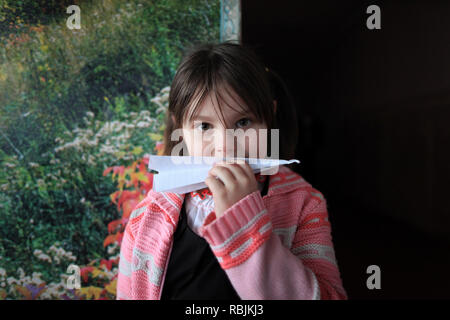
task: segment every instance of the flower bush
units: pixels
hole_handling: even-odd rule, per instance
[[[120,189],[111,195],[111,200],[122,214],[121,218],[110,222],[108,226],[109,235],[104,239],[103,246],[107,248],[108,257],[104,259],[96,259],[80,269],[82,288],[78,289],[67,289],[68,274],[61,273],[60,282],[47,284],[41,278],[43,274],[34,272],[31,277],[26,275],[22,268],[18,268],[18,278],[8,277],[6,271],[0,267],[0,299],[8,297],[13,298],[38,299],[99,299],[110,300],[116,298],[116,290],[118,267],[120,256],[120,246],[125,228],[131,213],[136,204],[141,201],[152,187],[153,177],[147,170],[149,158],[146,156],[134,162],[129,167],[117,166],[107,168],[102,175],[108,175],[111,171]],[[39,249],[34,250],[34,255],[40,260],[50,265],[55,264],[59,265],[65,262],[73,262],[77,260],[75,256],[54,244],[45,252]],[[9,290],[3,289],[7,283]],[[125,187],[133,187],[126,191]]]
[[[206,1],[188,0],[184,1],[138,0],[123,1],[119,0],[102,0],[98,1],[84,1],[79,4],[82,16],[81,29],[69,30],[66,25],[67,14],[63,10],[61,16],[55,16],[54,21],[41,21],[34,24],[28,19],[21,17],[8,21],[15,31],[10,33],[9,26],[3,33],[6,40],[0,40],[0,127],[20,152],[32,162],[41,163],[40,155],[53,149],[52,142],[65,130],[71,131],[88,111],[93,112],[99,120],[111,121],[113,113],[111,109],[115,102],[121,104],[126,112],[140,112],[159,91],[171,82],[183,51],[194,43],[217,40],[219,36],[220,1]],[[0,148],[11,154],[17,153],[6,140],[0,138]],[[19,11],[19,4],[11,0],[5,3]],[[59,2],[52,1],[58,12],[63,9]],[[2,7],[4,2],[0,1],[0,19]],[[0,20],[0,29],[4,25]]]
[[[66,26],[66,2],[42,1],[38,7],[32,0],[20,1],[0,1],[0,299],[114,299],[120,240],[131,209],[145,194],[152,184],[151,176],[146,170],[146,151],[160,152],[169,85],[183,51],[194,43],[217,40],[219,35],[220,1],[112,0],[69,2],[80,5],[82,12],[82,29],[70,31]],[[71,264],[81,266],[81,286],[80,290],[67,288],[67,267]]]
[[[23,187],[23,191],[32,190],[50,198],[51,191],[65,189],[67,185],[76,185],[86,181],[100,178],[89,176],[96,171],[105,179],[111,174],[112,191],[115,183],[118,190],[104,195],[109,204],[113,204],[120,215],[119,219],[110,220],[106,227],[105,238],[92,245],[103,245],[106,254],[104,258],[98,253],[98,258],[93,259],[81,267],[82,289],[67,289],[67,266],[72,263],[78,264],[82,263],[72,251],[66,251],[58,241],[45,250],[42,241],[34,242],[35,233],[31,232],[30,237],[32,250],[33,268],[29,268],[31,276],[27,275],[23,268],[19,267],[13,276],[4,269],[0,269],[0,298],[51,299],[115,299],[115,291],[120,245],[124,229],[132,209],[146,194],[152,186],[152,176],[147,170],[149,157],[142,155],[144,148],[159,154],[162,150],[161,140],[164,127],[163,119],[167,109],[169,89],[167,86],[151,100],[155,105],[149,110],[119,115],[117,120],[102,122],[95,119],[93,112],[88,112],[84,118],[83,127],[78,127],[58,138],[54,153],[49,154],[51,167],[50,173],[38,163],[28,163],[27,171],[23,171],[16,157],[11,157],[5,168],[18,171],[16,177],[27,175],[36,181],[36,185],[25,179],[8,179],[1,187],[6,191]],[[79,198],[80,205],[85,208],[94,208],[92,197],[85,195]],[[30,229],[40,218],[33,215],[25,224]],[[1,205],[13,209],[11,197]],[[72,236],[72,241],[62,241],[67,248],[75,240]],[[32,269],[42,269],[43,273],[30,271]],[[26,232],[21,232],[18,240],[24,237]],[[0,250],[0,266],[4,257]],[[107,168],[106,163],[115,164]],[[93,233],[86,229],[85,233]],[[3,220],[0,225],[7,222]]]

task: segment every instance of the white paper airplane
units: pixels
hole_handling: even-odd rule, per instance
[[[208,175],[209,170],[212,168],[214,162],[222,161],[230,161],[238,159],[246,161],[250,166],[255,174],[259,172],[263,175],[272,175],[278,172],[278,166],[295,162],[300,164],[300,161],[295,159],[289,160],[285,160],[265,158],[228,158],[206,157],[182,156],[165,156],[149,155],[149,162],[148,169],[157,171],[153,177],[153,190],[157,192],[170,192],[182,194],[208,187],[204,182]]]

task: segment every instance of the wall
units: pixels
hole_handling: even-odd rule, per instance
[[[304,177],[325,194],[337,220],[340,215],[364,215],[369,219],[392,218],[431,235],[449,239],[450,211],[446,198],[450,176],[450,21],[450,3],[433,1],[376,1],[381,8],[381,30],[368,30],[365,25],[368,14],[364,11],[371,2],[363,1],[324,1],[307,4],[299,1],[249,1],[242,1],[243,42],[254,47],[268,65],[277,70],[286,80],[297,101],[302,128],[298,156],[303,165],[298,170]]]

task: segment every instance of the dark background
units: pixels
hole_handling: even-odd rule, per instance
[[[242,4],[242,43],[252,46],[268,66],[278,72],[285,80],[297,103],[301,130],[297,158],[302,162],[297,170],[303,177],[324,194],[327,200],[336,255],[344,284],[350,299],[429,298],[450,298],[450,268],[450,209],[447,203],[450,178],[450,2],[438,1],[296,1],[244,0]],[[369,30],[366,26],[367,6],[377,4],[381,10],[381,30]],[[374,264],[381,268],[381,290],[370,290],[366,288],[367,267]]]

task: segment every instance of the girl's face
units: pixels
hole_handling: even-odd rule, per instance
[[[183,138],[190,156],[223,157],[238,157],[263,158],[267,156],[267,137],[270,133],[263,134],[259,129],[267,129],[266,124],[258,122],[255,116],[248,111],[243,101],[233,92],[233,98],[228,94],[227,90],[223,90],[222,96],[225,101],[221,101],[222,110],[224,119],[222,124],[219,118],[220,113],[216,113],[215,109],[218,105],[215,95],[208,95],[200,105],[199,104],[197,115],[191,119],[184,122],[182,129]],[[216,100],[213,104],[212,99]]]

